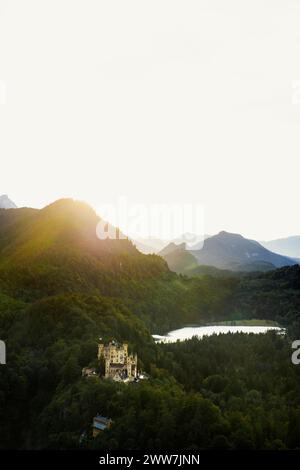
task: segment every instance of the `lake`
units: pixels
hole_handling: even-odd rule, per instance
[[[241,332],[244,333],[248,333],[261,334],[271,330],[277,330],[279,333],[283,329],[278,327],[272,326],[239,326],[211,325],[209,326],[187,327],[176,330],[170,332],[165,336],[153,335],[154,340],[157,342],[166,342],[170,343],[175,342],[178,340],[182,341],[190,339],[195,336],[201,338],[204,336],[209,336],[215,334],[237,333]]]

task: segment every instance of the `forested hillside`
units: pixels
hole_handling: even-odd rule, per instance
[[[235,318],[254,318],[275,320],[284,327],[288,327],[291,335],[295,338],[300,338],[300,265],[282,268],[271,272],[257,275],[250,277],[242,277],[235,292],[235,297],[234,301],[235,307]]]
[[[290,345],[299,325],[300,267],[283,268],[270,273],[245,277],[216,277],[209,275],[192,278],[177,275],[169,270],[164,260],[158,256],[141,254],[128,239],[99,240],[95,234],[99,217],[87,205],[64,199],[42,210],[20,209],[0,211],[0,339],[7,343],[7,366],[0,366],[0,448],[69,448],[86,447],[109,448],[273,448],[300,447],[299,369],[290,364]],[[151,335],[189,324],[233,319],[250,318],[274,319],[290,328],[288,337],[239,335],[207,338],[174,345],[156,345]],[[128,342],[130,350],[138,353],[140,369],[150,374],[150,380],[130,385],[116,384],[97,378],[86,380],[80,376],[83,366],[96,365],[97,345],[100,335],[105,342],[113,338]],[[91,419],[98,411],[109,416],[115,421],[111,429],[95,440],[91,439]]]
[[[225,314],[224,306],[228,305],[232,290],[232,280],[223,280],[207,279],[201,283],[178,276],[171,272],[162,258],[155,255],[142,255],[128,239],[101,240],[96,237],[96,228],[100,219],[91,208],[82,203],[62,199],[40,211],[25,209],[18,209],[11,211],[0,211],[0,292],[14,299],[28,304],[47,297],[72,293],[106,296],[120,299],[138,316],[142,319],[151,331],[162,332],[181,325],[185,322],[196,322],[209,320],[210,313],[221,316]]]

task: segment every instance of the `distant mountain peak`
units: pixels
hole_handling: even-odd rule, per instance
[[[5,194],[0,196],[0,209],[15,209],[17,208],[16,204],[13,201],[9,199],[8,195]]]
[[[296,261],[269,251],[256,241],[244,238],[242,235],[222,231],[217,234],[205,240],[202,250],[193,250],[193,254],[196,258],[199,265],[213,266],[220,269],[227,269],[236,271],[251,270],[260,270],[261,267],[264,270],[279,267],[296,264]]]
[[[231,238],[236,238],[243,239],[244,237],[242,235],[235,233],[228,232],[224,230],[222,231],[221,231],[216,235],[213,237],[218,237],[218,238],[222,237]],[[212,238],[211,236],[210,238]]]
[[[167,246],[162,249],[159,253],[160,256],[165,256],[170,254],[176,251],[185,250],[186,250],[186,243],[182,242],[184,243],[177,244],[173,242],[170,242]]]

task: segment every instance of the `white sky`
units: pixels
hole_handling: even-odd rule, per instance
[[[103,203],[117,201],[120,195],[132,203],[183,203],[203,204],[205,211],[205,233],[214,233],[224,229],[258,239],[268,239],[300,233],[299,202],[300,134],[300,95],[293,88],[293,81],[300,79],[300,2],[296,0],[157,0],[8,0],[0,1],[0,193],[7,193],[19,205],[42,207],[58,198],[68,196],[85,200],[98,209]]]

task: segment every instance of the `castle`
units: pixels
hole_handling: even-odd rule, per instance
[[[117,381],[122,381],[133,380],[137,378],[137,354],[133,355],[128,355],[128,344],[126,343],[121,344],[115,341],[111,341],[106,347],[102,342],[98,346],[98,357],[99,361],[103,359],[105,366],[105,378],[110,378]]]

